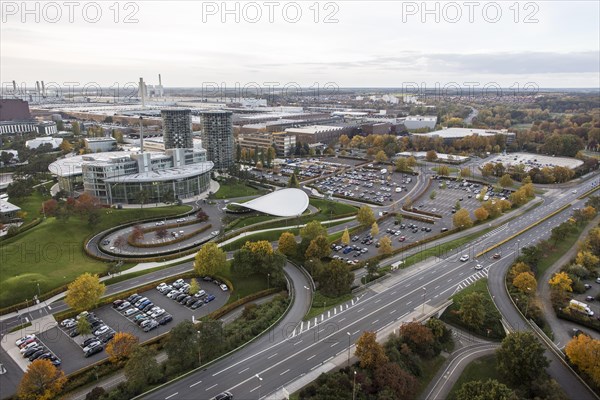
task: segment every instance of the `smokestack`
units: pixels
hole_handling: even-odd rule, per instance
[[[41,84],[42,92],[42,96],[45,97],[46,95],[44,82],[42,79]]]
[[[40,93],[40,85],[39,81],[36,81],[36,90],[39,95]]]
[[[161,75],[162,74],[158,74],[159,82],[159,86],[162,86]]]
[[[142,123],[143,117],[141,116],[139,117],[140,121],[140,151],[142,154],[144,150],[143,133],[143,121]]]
[[[143,107],[145,107],[145,85],[142,77],[140,77],[139,84],[139,93],[141,98],[142,106]]]
[[[13,90],[16,94],[17,90],[16,81],[14,80],[12,82],[13,86]]]

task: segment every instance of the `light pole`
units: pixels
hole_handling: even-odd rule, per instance
[[[422,312],[424,315],[425,301],[425,296],[427,292],[426,287],[423,286],[422,288],[423,292],[422,297]]]
[[[351,338],[351,334],[350,332],[346,332],[348,336],[348,360],[347,358],[348,368],[350,364],[350,356]]]
[[[355,400],[356,390],[356,376],[357,372],[355,371],[354,370],[353,377],[353,385],[352,400]]]
[[[527,291],[526,298],[527,300],[525,314],[525,318],[527,319],[528,308],[530,300],[530,294],[531,288],[527,287]]]
[[[270,289],[270,273],[268,273],[267,276],[268,280],[267,278],[268,282],[268,289]]]
[[[202,365],[201,358],[200,336],[201,331],[197,331],[198,337],[198,349],[199,365],[200,366]]]
[[[261,396],[260,392],[261,390],[262,383],[259,384],[258,393],[258,399],[260,400]],[[263,378],[258,375],[260,374],[256,374],[255,377],[259,379],[259,382],[262,382]]]

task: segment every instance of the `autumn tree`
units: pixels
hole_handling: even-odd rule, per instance
[[[508,276],[510,281],[514,280],[514,278],[518,275],[522,273],[527,272],[531,273],[531,269],[528,264],[527,264],[523,262],[518,262],[512,266],[509,270]]]
[[[429,150],[428,152],[427,150],[425,157],[428,162],[432,162],[438,159],[438,156],[435,150]]]
[[[375,220],[371,226],[371,230],[370,232],[373,237],[374,237],[379,234],[379,228],[377,223]]]
[[[411,172],[412,170],[408,167],[408,163],[406,158],[402,157],[399,157],[395,162],[395,167],[396,171],[401,172]]]
[[[325,265],[318,274],[318,278],[320,290],[324,295],[331,297],[337,297],[350,292],[351,286],[354,279],[354,274],[347,263],[339,260],[332,260],[329,264]]]
[[[65,301],[68,306],[76,310],[85,310],[94,308],[105,291],[105,286],[99,279],[98,275],[87,273],[81,275],[68,285]]]
[[[514,287],[518,289],[521,292],[527,295],[530,295],[536,292],[535,291],[537,286],[537,282],[535,278],[531,272],[524,272],[519,274],[514,278],[512,282]]]
[[[194,295],[200,291],[200,286],[198,281],[196,278],[192,278],[190,282],[189,293],[190,295]]]
[[[288,182],[287,188],[299,188],[300,186],[299,181],[295,173],[292,173]]]
[[[92,328],[87,318],[79,318],[79,320],[77,320],[77,330],[83,337],[92,333]]]
[[[364,369],[373,370],[378,366],[387,363],[388,359],[383,348],[376,340],[376,332],[370,331],[364,331],[356,343],[356,347],[355,354],[358,358],[360,363],[360,367]]]
[[[168,231],[166,228],[162,227],[161,227],[155,231],[155,235],[157,239],[162,240],[164,240],[168,235]]]
[[[473,292],[464,296],[460,303],[459,315],[461,320],[468,326],[475,329],[480,328],[484,322],[485,318],[485,313],[484,298],[482,294],[477,292]]]
[[[375,156],[375,161],[379,163],[382,163],[388,161],[388,158],[386,154],[383,150],[381,150],[377,152]]]
[[[514,393],[510,388],[496,380],[489,379],[486,381],[477,380],[464,383],[457,392],[456,398],[461,399],[494,400],[510,400],[515,398]]]
[[[55,367],[50,360],[44,359],[38,359],[29,364],[26,371],[21,380],[18,387],[17,392],[19,399],[26,400],[51,400],[58,396],[67,380],[63,371]]]
[[[199,276],[208,275],[213,276],[221,270],[227,265],[226,255],[224,251],[219,248],[217,244],[213,242],[205,243],[195,256],[194,267]]]
[[[513,181],[510,175],[509,174],[505,174],[499,179],[498,183],[504,188],[510,187],[513,185]]]
[[[446,165],[441,165],[438,169],[438,174],[442,176],[449,176],[450,174],[450,170],[448,166]]]
[[[306,224],[305,227],[301,228],[300,233],[301,237],[309,242],[318,236],[327,236],[327,232],[326,228],[321,225],[320,221],[314,220]]]
[[[464,178],[470,177],[471,175],[471,169],[470,171],[469,167],[465,167],[460,170],[460,176]]]
[[[329,244],[329,242],[325,236],[320,235],[313,239],[310,243],[305,253],[305,258],[307,259],[314,258],[318,259],[322,259],[330,255],[331,251]]]
[[[127,379],[127,387],[133,392],[138,393],[145,389],[150,384],[157,382],[162,376],[159,364],[156,360],[156,353],[150,346],[135,346],[128,359],[125,365],[124,372]]]
[[[127,239],[126,239],[125,235],[120,235],[114,240],[113,245],[117,250],[121,251],[127,243]]]
[[[71,152],[73,149],[73,145],[67,140],[65,139],[64,138],[59,147],[63,154],[67,154]]]
[[[576,263],[582,266],[591,271],[594,270],[600,266],[600,258],[596,255],[590,251],[584,250],[578,252],[576,258]]]
[[[459,229],[465,229],[470,228],[473,224],[473,222],[471,218],[467,209],[460,209],[455,213],[453,217],[453,221],[454,227],[458,228]]]
[[[294,235],[290,232],[285,232],[281,233],[278,243],[278,250],[283,254],[287,256],[295,256],[297,252],[297,243]]]
[[[391,239],[389,237],[385,236],[380,239],[380,241],[379,254],[386,255],[387,255],[391,254],[393,250],[392,245]]]
[[[400,336],[413,352],[425,356],[433,356],[433,347],[435,340],[432,331],[426,326],[418,322],[408,322],[410,323],[405,323],[400,326]]]
[[[418,381],[415,377],[405,370],[398,364],[394,362],[387,362],[381,365],[380,365],[375,368],[374,377],[375,382],[379,389],[380,399],[385,399],[384,393],[390,393],[392,399],[411,399],[416,397],[417,392],[419,385]]]
[[[600,340],[594,339],[587,335],[583,334],[579,334],[569,341],[565,349],[567,355],[570,361],[580,370],[587,373],[596,385],[600,385]]]
[[[43,202],[42,205],[40,212],[46,217],[50,217],[55,216],[58,209],[58,204],[57,200],[53,199],[50,199]]]
[[[524,385],[546,375],[545,371],[549,364],[544,354],[545,350],[532,332],[514,332],[505,337],[500,348],[496,351],[497,369],[507,382],[516,385]]]
[[[557,290],[561,292],[572,292],[572,280],[566,272],[559,272],[554,274],[548,282],[553,290]]]
[[[487,219],[489,217],[489,213],[488,212],[485,208],[481,207],[478,208],[474,210],[474,214],[475,218],[479,221],[483,221]]]
[[[109,359],[113,363],[120,363],[126,360],[132,352],[138,343],[138,338],[132,334],[127,332],[116,332],[112,340],[107,344],[106,349]]]
[[[347,228],[344,229],[341,239],[341,243],[345,245],[348,245],[350,242],[350,237],[349,232]]]
[[[144,237],[144,232],[143,228],[139,225],[135,225],[132,230],[131,236],[131,240],[135,243],[137,243],[141,241]]]
[[[372,225],[375,221],[375,217],[372,209],[368,206],[362,206],[358,211],[357,216],[357,220],[361,225],[366,226]]]

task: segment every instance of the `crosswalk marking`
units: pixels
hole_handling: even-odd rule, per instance
[[[489,269],[490,267],[488,266],[483,269],[473,274],[466,278],[458,284],[453,294],[455,294],[461,290],[474,283],[478,280],[488,276]]]

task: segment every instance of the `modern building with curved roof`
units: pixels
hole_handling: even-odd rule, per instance
[[[309,202],[308,195],[302,190],[294,188],[281,189],[244,203],[229,203],[232,205],[256,211],[275,216],[284,217],[295,217],[300,215],[308,208]]]

